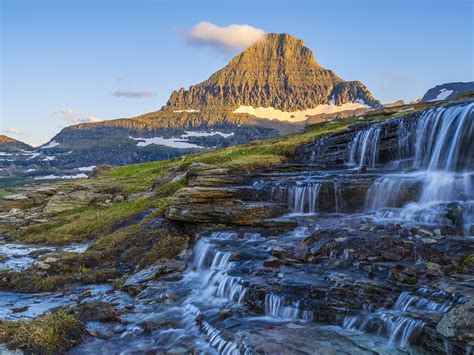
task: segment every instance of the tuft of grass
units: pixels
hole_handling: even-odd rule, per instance
[[[24,321],[0,321],[0,343],[5,343],[9,348],[16,349],[22,349],[34,353],[44,353],[53,354],[64,353],[75,344],[79,342],[84,336],[84,326],[80,319],[76,316],[63,311],[55,313],[42,315],[32,320]]]
[[[54,245],[63,245],[95,239],[105,234],[112,232],[118,224],[123,224],[126,219],[130,218],[146,209],[154,207],[159,208],[162,201],[152,198],[138,199],[132,202],[126,201],[112,204],[106,207],[88,206],[65,212],[58,215],[49,223],[31,225],[20,231],[17,237],[18,240],[25,243],[46,243]]]

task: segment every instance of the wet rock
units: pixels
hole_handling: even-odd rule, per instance
[[[464,213],[465,211],[463,207],[457,203],[451,203],[447,205],[447,209],[445,214],[444,217],[452,221],[453,224],[457,230],[457,233],[462,235],[463,234],[464,224]]]
[[[51,267],[52,266],[42,261],[39,261],[36,265],[36,267],[42,270],[49,270]]]
[[[17,307],[11,308],[11,311],[14,313],[22,313],[28,310],[29,306],[24,306],[20,307]]]
[[[217,203],[211,204],[196,204],[182,203],[184,204],[172,205],[166,211],[166,217],[173,220],[197,223],[221,223],[227,225],[243,225],[252,226],[260,224],[263,221],[283,214],[289,211],[286,205],[270,203],[256,203],[225,205]]]
[[[134,274],[127,279],[124,284],[124,288],[133,289],[139,292],[143,290],[146,286],[140,285],[146,282],[161,277],[159,276],[173,275],[175,278],[177,272],[182,272],[185,268],[185,263],[177,260],[172,259],[170,260],[161,260],[153,265],[138,272]]]
[[[418,282],[419,276],[417,272],[414,268],[407,266],[402,265],[398,265],[393,269],[392,270],[392,279],[393,279],[405,284],[415,284]]]
[[[231,317],[233,313],[231,309],[224,309],[219,312],[219,316],[221,319],[225,319]]]
[[[446,337],[462,339],[467,342],[471,342],[474,341],[474,300],[472,299],[467,302],[456,306],[446,313],[436,327],[437,331]]]
[[[263,265],[264,267],[273,268],[279,268],[280,266],[280,261],[278,258],[274,257],[267,258],[269,259],[264,260]]]
[[[302,260],[303,261],[307,259],[309,253],[309,249],[307,246],[303,245],[300,245],[295,248],[293,253],[293,257],[298,260]]]
[[[103,339],[108,339],[112,337],[115,333],[113,325],[109,324],[106,324],[98,322],[88,322],[86,325],[86,330],[91,336]]]

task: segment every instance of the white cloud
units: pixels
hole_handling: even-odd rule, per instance
[[[87,117],[67,117],[63,118],[66,122],[73,123],[73,124],[84,123],[91,123],[103,121],[103,119],[93,116],[89,116]]]
[[[138,91],[126,89],[118,89],[111,93],[115,96],[120,97],[134,98],[149,97],[155,96],[155,94],[149,91]]]
[[[266,31],[247,25],[232,24],[226,27],[221,27],[209,22],[201,22],[187,32],[187,38],[189,42],[197,44],[211,45],[219,49],[234,50],[243,50],[264,37]]]
[[[16,129],[8,129],[3,131],[6,132],[4,133],[17,135],[21,135],[24,133],[20,130]]]
[[[61,116],[60,118],[65,121],[73,124],[84,123],[91,123],[103,121],[104,120],[95,116],[85,116],[81,114],[81,113],[70,108],[66,108],[55,112]]]
[[[57,113],[65,115],[76,115],[77,113],[77,112],[70,108],[63,108],[65,109],[60,109]]]

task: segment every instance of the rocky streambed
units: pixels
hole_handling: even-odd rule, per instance
[[[474,158],[473,139],[474,103],[467,102],[435,108],[380,122],[362,122],[347,131],[317,140],[301,148],[292,161],[273,170],[247,174],[206,164],[191,164],[186,175],[188,187],[179,190],[171,200],[165,216],[169,222],[192,231],[195,243],[174,259],[163,259],[127,277],[116,291],[111,285],[76,286],[64,292],[40,295],[0,293],[1,319],[31,318],[60,305],[101,302],[113,305],[119,315],[114,321],[93,320],[86,322],[87,336],[69,353],[179,353],[196,352],[234,354],[269,353],[374,354],[424,354],[428,353],[471,354],[474,343]],[[5,265],[14,265],[12,258],[28,258],[28,265],[48,263],[45,248],[14,254],[25,246],[2,244],[9,252]]]

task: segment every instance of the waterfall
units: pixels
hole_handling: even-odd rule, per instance
[[[448,204],[453,202],[457,204],[463,209],[464,229],[464,234],[469,234],[471,226],[474,222],[474,171],[472,165],[474,161],[474,103],[469,104],[438,108],[425,111],[411,124],[402,119],[398,121],[399,126],[397,134],[399,159],[407,159],[411,157],[413,161],[412,166],[418,170],[407,173],[393,173],[384,175],[376,179],[366,194],[365,209],[370,212],[377,212],[376,216],[384,218],[393,218],[410,221],[432,224],[441,222],[450,223],[442,218]],[[363,149],[356,150],[357,145],[363,146],[363,138],[369,133],[367,128],[356,136],[351,151],[351,155]],[[368,160],[372,153],[365,153]]]
[[[285,320],[299,321],[304,322],[311,321],[313,317],[312,312],[300,310],[300,306],[299,302],[295,302],[291,304],[286,304],[285,300],[283,297],[272,294],[267,294],[265,298],[265,314],[268,316]]]
[[[442,107],[432,110],[426,111],[419,117],[416,128],[415,157],[415,166],[419,168],[425,168],[430,171],[439,170],[451,172],[454,171],[461,171],[465,169],[468,155],[473,153],[474,120],[472,116],[474,112],[474,103],[463,106]]]
[[[360,167],[364,166],[368,168],[374,168],[377,162],[378,158],[380,135],[381,130],[380,125],[373,125],[368,128],[360,131],[359,131],[354,138],[350,146],[349,159],[349,165],[354,165]]]
[[[286,186],[273,187],[271,193],[272,200],[286,202],[295,214],[312,214],[316,213],[318,206],[318,199],[321,187],[321,183],[308,181],[303,181],[302,183]]]

